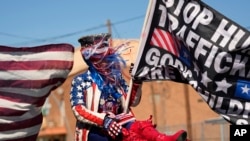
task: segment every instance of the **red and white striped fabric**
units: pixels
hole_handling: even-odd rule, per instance
[[[178,47],[174,38],[171,34],[171,33],[161,29],[157,28],[155,28],[153,33],[152,38],[150,42],[150,44],[164,49],[168,51],[174,55],[177,56],[179,56],[179,51]]]
[[[73,57],[74,47],[69,44],[52,44],[33,47],[23,47],[19,48],[3,46],[0,46],[0,140],[10,141],[35,141],[36,139],[42,123],[42,116],[41,109],[46,99],[52,90],[61,85],[67,77],[73,66]]]

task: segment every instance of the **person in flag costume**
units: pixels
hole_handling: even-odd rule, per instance
[[[172,135],[163,134],[157,131],[152,123],[152,115],[148,120],[142,121],[136,120],[134,115],[130,108],[132,106],[136,106],[139,104],[141,96],[141,89],[142,83],[133,79],[130,97],[128,95],[129,87],[123,77],[121,71],[126,66],[126,62],[120,55],[122,51],[126,50],[129,47],[125,44],[115,47],[110,47],[109,42],[110,34],[99,34],[95,35],[85,36],[79,39],[82,47],[81,52],[84,60],[89,67],[87,71],[74,77],[72,81],[72,86],[70,94],[70,99],[73,113],[77,119],[75,135],[75,141],[115,141],[113,140],[123,141],[186,141],[187,131],[181,130]],[[129,101],[128,104],[126,104],[126,100],[130,100]],[[123,110],[127,108],[128,112]],[[129,97],[129,99],[125,98]]]

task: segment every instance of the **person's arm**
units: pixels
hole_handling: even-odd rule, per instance
[[[132,85],[131,95],[130,97],[129,106],[135,107],[136,106],[140,103],[142,91],[142,84],[143,83],[134,81]]]
[[[90,124],[99,126],[103,126],[104,117],[107,116],[105,115],[107,114],[103,113],[94,112],[88,109],[86,104],[87,88],[91,87],[91,82],[89,81],[85,81],[84,82],[83,77],[79,76],[77,77],[75,77],[72,82],[70,95],[70,99],[73,112],[73,113],[78,121],[79,121]]]
[[[127,106],[131,107],[130,106],[134,107],[138,105],[140,103],[142,91],[142,81],[136,80],[132,77],[134,76],[131,76],[132,83],[131,88],[131,92],[129,101],[129,105]],[[132,70],[134,66],[134,65],[132,62],[129,70],[129,74],[131,75]]]
[[[75,77],[72,82],[72,86],[70,94],[70,99],[73,112],[73,113],[78,121],[89,124],[98,126],[104,128],[111,137],[114,138],[120,134],[121,132],[122,126],[118,123],[117,123],[115,118],[111,117],[114,116],[107,113],[102,113],[94,112],[88,109],[86,105],[87,88],[90,88],[91,86],[91,82],[83,80],[83,77]]]

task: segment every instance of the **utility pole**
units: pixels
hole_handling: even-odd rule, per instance
[[[185,97],[185,101],[186,115],[187,129],[188,136],[191,141],[192,139],[192,129],[191,114],[190,105],[189,92],[188,85],[186,84],[184,84],[184,90],[185,94],[184,92]]]
[[[157,121],[157,117],[156,104],[155,96],[155,92],[153,84],[153,82],[148,83],[150,84],[151,94],[152,104],[153,108],[152,106],[153,110],[153,115],[154,123],[158,124],[156,123],[159,123]]]
[[[111,35],[110,40],[110,45],[112,48],[112,25],[110,20],[108,18],[106,25],[108,29],[108,33]]]

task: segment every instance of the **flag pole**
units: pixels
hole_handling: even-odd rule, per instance
[[[131,95],[132,87],[133,83],[132,79],[130,79],[129,84],[129,91],[128,92],[125,100],[124,113],[128,113],[129,112],[128,108],[129,110],[129,103]]]
[[[134,67],[131,73],[132,77],[135,73],[136,68],[137,70],[138,64],[142,53],[142,49],[141,51],[140,48],[143,44],[144,46],[146,41],[145,37],[147,37],[149,32],[149,27],[151,27],[147,25],[151,25],[151,24],[153,17],[153,13],[155,12],[153,12],[156,2],[155,0],[149,0],[149,4],[148,5],[146,14],[143,25],[141,35],[140,34],[139,46],[138,44],[139,49],[137,51],[137,56],[138,60],[137,58],[134,63]]]
[[[139,43],[139,47],[140,47],[141,41],[142,37],[143,39],[145,35],[144,30],[146,27],[148,21],[149,15],[151,11],[153,1],[151,0],[149,0],[149,3],[147,8],[147,12],[145,17],[143,26],[141,35]],[[130,100],[131,94],[133,83],[133,81],[131,77],[129,84],[129,88],[126,99],[125,98],[125,102],[124,111],[123,109],[124,113],[128,113],[129,106],[129,102]],[[132,69],[131,76],[133,76],[133,71]],[[138,57],[139,50],[138,49],[137,56]],[[135,63],[134,66],[135,68]],[[155,4],[155,1],[154,2]]]

